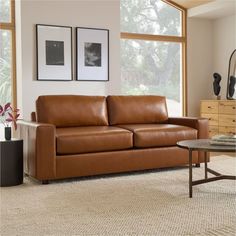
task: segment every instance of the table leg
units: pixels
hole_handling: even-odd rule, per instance
[[[189,197],[192,198],[192,149],[189,149]]]
[[[207,172],[207,167],[208,169],[207,164],[207,153],[205,150],[204,154],[205,168],[205,179],[209,178],[208,177]]]

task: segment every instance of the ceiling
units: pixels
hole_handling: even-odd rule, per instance
[[[207,3],[215,1],[216,0],[172,0],[172,2],[174,2],[181,6],[182,6],[188,9],[191,8],[205,4],[207,4]]]
[[[174,2],[181,6],[185,7],[188,11],[188,17],[192,17],[210,19],[214,20],[215,19],[228,16],[235,14],[236,14],[236,0],[172,0],[172,2]]]
[[[199,18],[212,19],[212,20],[220,18],[229,16],[234,15],[236,14],[236,0],[218,0],[205,4],[189,9],[188,10],[188,17],[194,17]]]

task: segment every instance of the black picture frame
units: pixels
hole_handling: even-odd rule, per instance
[[[94,28],[80,27],[76,27],[76,81],[88,81],[105,82],[109,81],[109,29]]]
[[[72,43],[72,27],[68,26],[54,25],[40,24],[36,24],[36,75],[37,73],[36,79],[39,81],[73,81],[73,66]]]

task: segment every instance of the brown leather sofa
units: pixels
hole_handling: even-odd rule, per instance
[[[18,133],[20,137],[24,139],[24,169],[25,173],[32,177],[45,183],[51,180],[75,177],[151,169],[184,165],[188,163],[188,154],[186,150],[181,149],[176,146],[176,142],[182,140],[191,139],[208,138],[208,120],[200,118],[172,118],[168,117],[165,98],[160,96],[107,96],[109,97],[95,96],[59,95],[53,95],[51,96],[40,96],[36,102],[36,112],[32,116],[33,121],[29,122],[21,121],[19,125]],[[195,153],[192,162],[198,164],[204,161],[201,153]]]

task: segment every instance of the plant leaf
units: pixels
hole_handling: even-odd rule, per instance
[[[10,116],[13,120],[14,118],[13,114],[9,113],[11,112],[8,112],[9,118]]]
[[[8,104],[5,104],[4,109],[4,111],[6,111],[10,108],[11,104],[10,103],[6,103]]]

